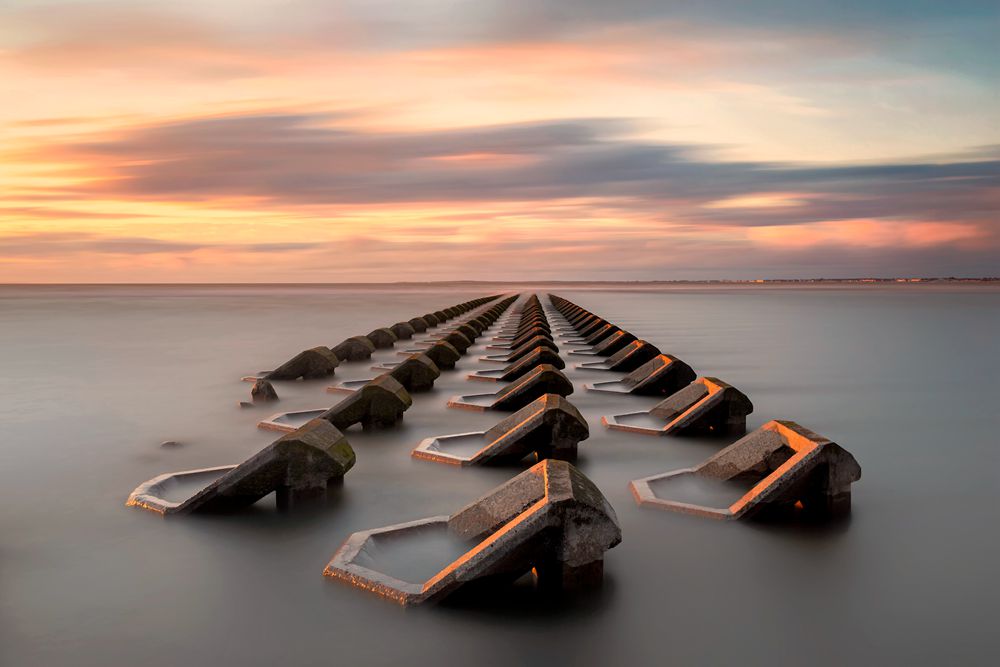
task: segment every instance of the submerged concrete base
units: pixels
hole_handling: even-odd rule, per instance
[[[561,396],[567,396],[573,393],[573,385],[563,373],[551,365],[544,364],[534,368],[526,375],[496,393],[476,394],[453,397],[448,403],[448,407],[482,411],[483,410],[517,410],[546,394],[557,394]]]
[[[413,457],[436,462],[465,466],[517,463],[532,453],[540,460],[548,458],[572,461],[576,460],[578,443],[589,437],[589,429],[585,419],[569,401],[556,394],[546,394],[502,421],[488,431],[439,436],[425,439],[412,452]]]
[[[382,370],[388,370],[387,374],[395,379],[410,393],[432,390],[435,381],[441,373],[437,366],[424,354],[414,354],[401,362],[383,367],[376,367]],[[330,393],[352,393],[361,389],[377,378],[369,378],[341,382],[327,387],[326,391]]]
[[[702,377],[660,402],[649,411],[602,417],[602,424],[611,429],[650,435],[675,435],[682,436],[705,435],[742,435],[746,430],[746,418],[753,410],[753,405],[743,393],[717,378]]]
[[[451,516],[439,516],[352,534],[338,550],[323,573],[406,606],[441,600],[464,586],[489,579],[510,581],[535,570],[541,589],[569,589],[599,585],[605,552],[621,542],[621,530],[613,509],[595,485],[570,463],[546,459]],[[451,541],[451,547],[442,549],[440,568],[431,569],[425,576],[404,576],[392,570],[390,555],[395,545],[405,545],[412,535],[441,535]]]
[[[304,499],[324,495],[329,484],[341,478],[355,464],[355,455],[345,436],[335,427],[323,420],[313,420],[293,432],[283,436],[240,465],[187,471],[158,476],[140,485],[129,496],[126,505],[165,514],[183,514],[201,511],[225,511],[247,506],[273,492],[277,492],[279,506],[288,506]],[[167,499],[171,487],[193,482],[206,484],[199,491],[182,500]]]
[[[618,381],[609,381],[584,384],[585,389],[589,391],[623,394],[650,395],[671,395],[691,382],[697,377],[689,365],[671,355],[661,354],[641,366]]]
[[[576,368],[588,370],[600,370],[622,372],[631,372],[660,355],[660,350],[648,342],[640,340],[634,340],[606,360],[578,363]]]
[[[412,405],[412,398],[403,386],[387,373],[378,377],[319,416],[343,431],[358,422],[366,429],[392,426],[401,420],[405,411]]]
[[[515,362],[502,369],[490,369],[477,371],[467,376],[470,380],[511,382],[519,379],[538,366],[547,364],[561,370],[565,368],[565,363],[556,353],[545,347],[539,347]]]
[[[793,422],[773,420],[729,446],[699,466],[632,481],[629,485],[638,504],[719,519],[739,519],[753,516],[772,517],[800,516],[811,519],[828,519],[846,515],[850,510],[851,485],[861,477],[861,468],[851,454],[835,443]],[[732,502],[712,505],[678,499],[675,491],[697,483],[733,485],[740,492]]]

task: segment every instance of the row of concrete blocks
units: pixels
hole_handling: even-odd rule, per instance
[[[511,383],[497,392],[472,394],[453,397],[448,403],[448,407],[471,410],[517,410],[547,393],[565,397],[573,392],[573,385],[562,372],[565,366],[552,337],[549,323],[537,295],[531,295],[521,309],[519,318],[515,326],[502,328],[486,349],[495,353],[480,358],[486,361],[506,364],[502,368],[479,371],[468,375],[470,379],[485,381],[502,381]]]
[[[392,348],[397,341],[409,339],[416,333],[421,333],[445,323],[452,319],[498,299],[498,294],[472,300],[386,327],[376,329],[364,336],[353,336],[332,347],[318,346],[299,353],[275,369],[245,379],[289,380],[322,378],[333,374],[341,362],[367,360],[376,349]]]
[[[471,379],[512,380],[512,384],[497,394],[459,397],[448,403],[453,407],[499,410],[515,409],[537,393],[552,390],[561,393],[543,393],[487,431],[439,436],[423,440],[411,454],[418,459],[463,466],[519,463],[527,456],[535,456],[538,464],[457,513],[352,534],[331,560],[324,573],[405,605],[439,599],[469,584],[508,582],[530,571],[543,591],[598,587],[603,580],[603,553],[621,541],[621,530],[613,509],[594,484],[568,462],[576,460],[578,443],[590,436],[586,420],[564,396],[572,391],[550,333],[549,322],[537,297],[532,295],[521,308],[515,325],[502,328],[491,347],[505,350],[516,358],[502,371],[473,374]],[[436,533],[467,541],[469,548],[423,582],[404,582],[379,566],[379,555],[416,535],[424,539]],[[559,365],[543,363],[549,354]],[[454,447],[472,454],[455,453]]]
[[[454,368],[456,361],[461,358],[479,335],[493,324],[517,297],[508,297],[463,322],[454,329],[445,333],[422,352],[411,353],[404,361],[375,368],[385,371],[375,378],[338,383],[327,388],[330,392],[352,394],[327,410],[307,410],[278,413],[258,423],[259,428],[281,431],[292,431],[296,425],[315,417],[326,419],[339,428],[345,429],[358,422],[366,429],[388,427],[398,423],[412,403],[411,393],[430,390],[443,369]]]
[[[355,455],[342,432],[351,426],[359,423],[366,428],[395,424],[413,403],[405,386],[411,374],[390,373],[377,377],[353,395],[296,428],[281,426],[275,429],[289,432],[242,464],[162,475],[139,486],[129,498],[128,505],[141,507],[165,514],[177,514],[233,508],[249,504],[276,490],[280,504],[293,503],[297,498],[314,496],[332,480],[340,479],[354,463]],[[175,502],[166,500],[164,493],[181,482],[195,482],[199,480],[212,480],[191,497]],[[481,314],[489,324],[497,320],[515,299],[508,297]]]
[[[725,519],[796,516],[827,520],[850,513],[851,484],[861,478],[861,468],[853,456],[837,444],[792,421],[772,420],[757,430],[741,438],[699,466],[632,481],[630,486],[638,503],[663,509]],[[569,327],[591,345],[596,354],[609,357],[607,361],[579,366],[599,370],[628,370],[643,357],[648,357],[619,381],[587,385],[588,390],[668,396],[649,411],[602,417],[602,423],[611,429],[644,434],[683,436],[712,435],[743,435],[746,431],[746,416],[753,411],[753,405],[742,392],[715,377],[696,377],[692,369],[675,357],[661,354],[647,342],[634,339],[611,354],[601,344],[622,331],[607,322],[589,311],[558,296],[550,295],[553,304],[566,320]],[[671,484],[688,476],[731,484],[739,495],[727,507],[714,507],[668,498]]]
[[[443,435],[424,439],[412,452],[413,457],[434,462],[470,466],[514,463],[532,454],[538,461],[550,458],[571,461],[576,459],[578,443],[589,436],[589,428],[581,413],[564,397],[573,392],[572,384],[560,371],[564,366],[550,333],[548,320],[537,296],[533,294],[510,319],[517,320],[509,326],[502,327],[494,339],[493,349],[507,349],[514,358],[505,368],[472,373],[468,379],[512,382],[498,393],[454,397],[448,402],[449,407],[479,410],[518,410],[487,431]]]
[[[507,582],[533,572],[541,589],[562,591],[594,587],[602,582],[604,552],[621,542],[621,529],[614,510],[594,483],[568,462],[546,459],[452,514],[351,534],[325,567],[324,575],[348,582],[405,605],[437,601],[470,584]],[[325,497],[328,487],[340,481],[356,462],[354,451],[341,431],[324,419],[315,419],[293,432],[286,434],[242,464],[163,475],[140,485],[130,496],[126,504],[167,515],[229,511],[251,504],[274,491],[283,508]],[[442,559],[441,568],[423,581],[405,581],[380,566],[379,553],[405,542],[409,536],[440,533],[463,546],[458,552]],[[173,484],[211,480],[204,489],[184,501],[170,502],[163,499]]]
[[[589,435],[585,420],[574,407],[558,394],[545,394],[481,435],[491,444],[476,457],[476,462],[495,463],[520,460],[533,451],[542,461],[454,514],[353,534],[337,552],[323,572],[407,605],[439,600],[469,585],[494,585],[532,572],[540,588],[546,591],[588,588],[600,584],[603,576],[603,553],[621,541],[621,530],[613,509],[594,484],[564,459],[575,458],[576,444]],[[280,507],[324,496],[327,486],[340,480],[355,463],[355,455],[342,431],[327,419],[317,418],[282,437],[243,464],[165,475],[140,485],[130,497],[127,504],[167,514],[229,510],[249,504],[275,490]],[[452,541],[467,545],[436,573],[422,582],[403,581],[378,568],[378,554],[416,535],[443,533]],[[208,484],[202,491],[183,501],[171,504],[163,499],[171,485],[200,478]]]

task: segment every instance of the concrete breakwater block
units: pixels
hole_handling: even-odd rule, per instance
[[[430,359],[439,369],[447,370],[454,368],[458,360],[463,356],[454,346],[447,342],[443,341],[439,341],[421,353]]]
[[[501,353],[483,356],[478,359],[484,361],[507,363],[511,363],[515,362],[539,348],[544,348],[558,354],[559,349],[555,342],[549,337],[544,335],[538,335],[531,338],[518,347],[505,353]]]
[[[487,431],[438,436],[423,440],[412,452],[413,457],[436,462],[465,466],[515,463],[534,453],[538,460],[549,458],[572,461],[576,460],[578,443],[589,437],[589,425],[574,405],[558,394],[546,394],[514,413]]]
[[[250,505],[272,492],[277,492],[279,506],[287,507],[292,504],[325,496],[328,485],[344,476],[355,464],[355,454],[345,436],[335,427],[325,420],[312,420],[300,428],[283,436],[240,465],[186,471],[162,475],[143,483],[130,494],[126,504],[166,515],[196,512],[228,511]],[[194,490],[180,498],[171,498],[177,491]]]
[[[407,322],[397,322],[389,327],[389,330],[396,336],[398,340],[406,340],[412,338],[412,337],[416,331],[412,325]]]
[[[671,355],[661,354],[617,381],[604,381],[584,385],[585,389],[590,391],[642,395],[671,395],[694,380],[696,375],[688,364]]]
[[[533,328],[543,329],[548,333],[550,330],[550,326],[546,317],[542,313],[531,317],[523,318],[518,321],[516,325],[508,326],[501,329],[494,338],[496,340],[501,340],[514,338],[526,331]]]
[[[412,398],[403,386],[394,378],[387,374],[382,374],[319,416],[343,431],[358,422],[366,429],[393,426],[402,419],[404,413],[412,404]]]
[[[437,341],[450,344],[453,348],[457,350],[460,355],[464,355],[473,343],[470,339],[460,332],[452,330]]]
[[[395,379],[410,393],[425,391],[432,389],[435,381],[440,376],[441,372],[431,359],[423,354],[413,354],[404,361],[392,365],[387,374]],[[362,388],[375,378],[368,378],[341,382],[326,388],[327,392],[334,393],[352,393]]]
[[[567,461],[544,460],[450,516],[438,516],[352,534],[335,554],[323,573],[406,606],[442,600],[465,586],[488,580],[512,582],[521,576],[533,571],[538,589],[546,592],[567,591],[598,587],[602,583],[604,553],[621,542],[621,529],[614,510],[594,483]],[[427,552],[431,547],[436,553],[420,570],[412,570],[418,552]]]
[[[341,360],[332,349],[322,346],[318,346],[299,353],[272,371],[264,372],[261,377],[270,380],[281,380],[312,379],[326,377],[334,373]]]
[[[602,423],[611,429],[650,435],[675,435],[679,436],[708,435],[743,435],[746,430],[746,418],[753,410],[753,405],[745,395],[734,387],[714,377],[702,377],[663,400],[649,411],[602,417]]]
[[[424,319],[420,317],[414,317],[407,322],[413,329],[417,333],[421,333],[425,332],[428,328],[428,322]]]
[[[631,372],[662,353],[656,346],[642,340],[634,340],[605,360],[579,363],[576,368],[586,370],[603,370],[621,372]]]
[[[509,340],[509,342],[496,343],[485,346],[487,350],[515,350],[536,337],[542,337],[551,339],[550,333],[545,329],[537,327],[531,327],[523,333],[514,338]]]
[[[593,345],[621,329],[613,324],[604,320],[602,320],[587,327],[575,337],[571,336],[567,336],[567,343]]]
[[[391,329],[387,328],[377,328],[365,336],[373,344],[376,349],[388,349],[394,346],[398,339]]]
[[[629,332],[623,330],[619,330],[595,345],[589,350],[585,349],[571,350],[569,355],[601,356],[610,356],[624,348],[630,343],[636,340],[635,336]]]
[[[861,478],[861,469],[853,455],[835,443],[794,422],[774,420],[742,438],[698,466],[632,481],[630,487],[637,502],[644,506],[720,519],[739,519],[753,517],[780,518],[830,519],[848,515],[851,505],[851,485]],[[699,500],[699,485],[732,487],[732,498],[710,504],[693,501],[692,495]]]
[[[544,364],[534,368],[528,374],[496,393],[489,393],[458,396],[449,400],[448,407],[475,410],[497,410],[510,411],[517,410],[546,394],[557,394],[561,396],[567,396],[573,393],[572,383],[561,371],[550,365]]]
[[[355,336],[349,338],[332,348],[333,353],[341,360],[354,361],[369,359],[376,348],[373,342],[366,337],[362,336]]]
[[[558,354],[545,347],[538,347],[515,362],[503,368],[495,369],[488,369],[477,371],[467,376],[469,380],[498,381],[512,382],[516,380],[530,372],[534,368],[543,364],[547,364],[559,369],[565,369],[565,363]]]

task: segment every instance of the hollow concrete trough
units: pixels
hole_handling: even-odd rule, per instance
[[[851,506],[851,485],[861,478],[861,467],[853,456],[839,445],[792,421],[772,420],[757,430],[744,436],[697,467],[678,470],[631,481],[630,488],[639,505],[711,518],[735,520],[756,516],[785,518],[800,516],[811,519],[833,519],[849,514]],[[729,506],[715,507],[669,499],[670,483],[685,477],[702,478],[712,481],[741,482],[750,488]]]
[[[597,370],[621,372],[629,372],[633,371],[661,354],[660,350],[652,344],[642,340],[634,340],[605,360],[579,363],[575,367],[582,370]]]
[[[524,342],[516,348],[503,353],[482,356],[478,360],[492,362],[511,363],[515,362],[539,348],[545,348],[555,353],[559,353],[559,348],[551,338],[545,335],[537,335]]]
[[[617,381],[604,381],[584,384],[584,388],[589,391],[623,394],[650,395],[671,395],[695,379],[696,375],[689,365],[672,355],[661,354]]]
[[[544,460],[456,513],[355,533],[340,547],[324,570],[325,574],[406,606],[442,600],[465,586],[485,581],[512,581],[529,572],[535,573],[537,586],[543,590],[571,590],[601,586],[605,552],[621,542],[621,530],[613,508],[592,481],[566,461]],[[442,531],[469,548],[443,565],[435,574],[422,581],[406,581],[380,568],[379,556],[393,546],[392,542],[416,531]]]
[[[480,411],[489,410],[497,410],[510,411],[517,410],[543,395],[550,393],[567,396],[573,393],[572,383],[561,371],[548,364],[543,364],[534,368],[526,375],[495,393],[476,394],[457,396],[449,400],[448,407]]]
[[[412,398],[403,386],[394,378],[388,374],[382,374],[323,413],[319,418],[326,420],[341,430],[345,430],[351,426],[359,423],[366,429],[393,426],[401,420],[405,411],[412,405]]]
[[[589,437],[589,429],[586,421],[579,411],[565,398],[556,394],[545,394],[486,431],[437,436],[425,439],[411,452],[414,458],[462,466],[489,465],[519,462],[533,452],[539,461],[548,458],[572,461],[576,460],[578,443]],[[467,450],[468,446],[480,447],[473,454],[465,455],[451,451],[456,444]]]
[[[571,350],[568,354],[578,356],[611,356],[627,346],[630,343],[636,340],[635,336],[629,332],[623,330],[619,330],[614,333],[593,346],[589,349],[581,349]]]
[[[279,506],[287,507],[296,503],[325,496],[327,487],[333,482],[342,478],[355,464],[355,454],[343,433],[326,421],[316,419],[281,437],[241,464],[172,473],[156,477],[138,486],[129,496],[126,505],[156,512],[164,515],[231,510],[250,505],[272,492],[277,492]],[[205,486],[185,499],[174,502],[166,498],[170,487],[192,481],[205,482]]]
[[[407,359],[387,367],[373,367],[373,369],[387,371],[387,374],[395,379],[410,393],[428,391],[433,388],[435,380],[440,376],[441,372],[433,361],[424,354],[412,354]],[[343,381],[326,387],[327,393],[352,393],[359,390],[377,378],[368,378]]]
[[[539,365],[547,364],[561,370],[565,368],[565,363],[558,354],[545,347],[538,347],[515,362],[503,368],[479,370],[467,376],[469,380],[488,381],[500,381],[509,382],[514,381],[525,375]]]
[[[683,436],[706,435],[743,435],[746,430],[746,418],[753,410],[753,405],[744,394],[734,387],[714,377],[701,377],[665,399],[648,411],[602,417],[602,424],[611,429],[649,435],[672,435]]]

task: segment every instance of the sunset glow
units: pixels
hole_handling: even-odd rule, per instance
[[[0,282],[304,282],[469,279],[677,279],[895,275],[994,275],[998,273],[1000,188],[996,38],[1000,13],[986,3],[961,3],[944,14],[933,5],[881,2],[838,16],[798,11],[794,2],[722,3],[714,9],[626,2],[615,10],[597,4],[418,1],[406,13],[385,2],[269,1],[55,3],[13,0],[0,11],[0,77],[7,102],[1,106]]]

